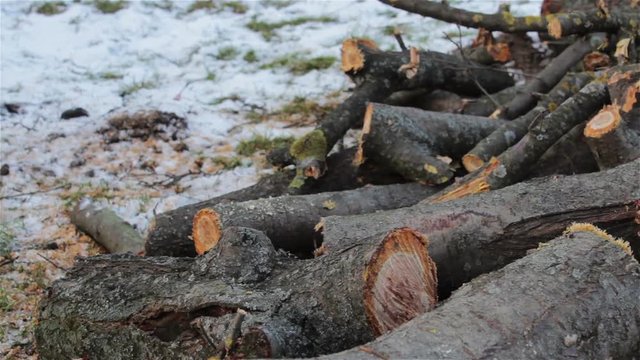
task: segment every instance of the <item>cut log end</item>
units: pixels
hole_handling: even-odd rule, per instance
[[[472,172],[482,167],[485,163],[478,155],[470,153],[463,155],[462,161],[463,165],[468,172]]]
[[[621,122],[621,118],[618,105],[610,105],[605,107],[586,124],[584,132],[585,137],[592,138],[599,138],[613,131],[619,127]]]
[[[365,46],[373,50],[377,50],[378,48],[376,43],[371,40],[365,39],[358,39],[350,38],[352,39],[347,39],[343,42],[341,52],[341,68],[344,73],[351,72],[356,73],[364,67],[365,63],[365,56],[358,46]]]
[[[549,35],[556,39],[560,39],[562,36],[562,25],[559,19],[552,15],[547,16],[548,20],[548,24],[547,28]]]
[[[194,217],[193,222],[193,231],[192,235],[195,248],[197,254],[202,255],[217,245],[222,235],[222,228],[219,215],[213,210],[209,208],[201,209]]]
[[[358,140],[358,144],[357,151],[354,158],[353,162],[354,166],[358,166],[362,165],[365,161],[364,152],[364,145],[367,136],[371,130],[371,125],[374,105],[373,103],[369,103],[366,108],[364,117],[363,122],[363,127]]]
[[[630,244],[626,241],[619,239],[615,238],[605,231],[592,224],[588,223],[574,223],[567,228],[564,233],[566,237],[567,236],[573,233],[580,232],[587,232],[592,233],[601,238],[612,243],[617,246],[623,251],[627,254],[633,257],[633,253]]]
[[[464,181],[457,185],[451,190],[429,201],[435,203],[447,201],[462,198],[466,196],[491,190],[491,186],[489,184],[487,179],[501,164],[497,158],[493,157],[481,172],[480,172],[467,181]]]
[[[434,308],[437,301],[437,287],[436,266],[429,256],[426,248],[428,241],[424,236],[415,231],[408,228],[400,228],[390,232],[370,260],[365,273],[365,310],[370,324],[375,334],[380,335],[395,328],[417,316]]]

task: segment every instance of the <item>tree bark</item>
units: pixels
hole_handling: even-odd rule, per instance
[[[80,230],[87,234],[111,253],[117,254],[122,253],[130,253],[134,255],[142,255],[144,252],[144,240],[136,230],[128,223],[121,218],[110,209],[101,207],[87,199],[83,199],[75,206],[70,215],[71,222]]]
[[[428,51],[382,52],[369,41],[349,39],[342,44],[342,69],[357,84],[352,96],[330,114],[312,131],[298,139],[291,145],[290,152],[295,161],[297,172],[296,178],[291,184],[292,188],[302,186],[306,178],[318,178],[326,171],[325,156],[339,139],[343,137],[347,130],[362,120],[367,102],[380,102],[396,91],[423,88],[433,89],[438,88],[468,95],[480,95],[483,87],[487,92],[495,92],[514,84],[509,74],[499,69],[474,64],[450,55]]]
[[[633,28],[633,24],[640,23],[640,15],[634,8],[622,8],[611,9],[606,17],[600,9],[594,8],[584,11],[574,11],[567,13],[542,16],[534,16],[516,17],[508,11],[503,10],[495,14],[484,14],[451,7],[446,3],[432,1],[398,0],[379,0],[391,6],[414,13],[467,27],[482,28],[493,31],[500,31],[510,33],[517,33],[533,31],[548,32],[557,39],[563,36],[574,34],[585,34],[598,31],[615,33],[619,28]]]
[[[640,64],[625,67],[626,71],[615,72],[608,81],[608,89],[612,103],[617,104],[620,108],[620,114],[623,119],[631,129],[640,134]]]
[[[608,169],[633,160],[640,158],[640,136],[626,125],[620,114],[620,106],[614,105],[606,106],[585,125],[584,134],[587,143],[593,154],[600,169]]]
[[[458,290],[442,305],[368,344],[340,353],[321,357],[320,359],[486,359],[633,359],[640,353],[640,276],[640,265],[616,242],[596,228],[584,226],[570,228],[568,233],[538,248],[535,252],[493,273],[478,277]]]
[[[233,325],[237,308],[247,312],[238,340],[239,346],[230,350],[229,357],[302,357],[340,351],[367,341],[432,308],[436,301],[435,267],[427,255],[425,238],[410,229],[399,229],[356,244],[349,248],[314,259],[301,261],[278,257],[268,238],[258,231],[244,228],[228,228],[216,249],[199,258],[138,257],[115,255],[81,259],[65,278],[55,282],[43,300],[35,335],[40,356],[47,359],[72,359],[89,355],[100,359],[205,359],[219,353],[218,345]]]
[[[491,271],[523,255],[529,249],[560,234],[562,230],[572,222],[583,221],[594,223],[606,228],[622,224],[627,228],[633,227],[640,204],[640,159],[607,171],[571,176],[557,176],[524,182],[499,190],[479,194],[457,200],[433,204],[423,202],[411,207],[357,216],[330,216],[322,219],[323,247],[329,251],[347,246],[352,242],[383,231],[399,227],[411,227],[428,237],[430,242],[429,253],[438,266],[438,272],[441,295],[482,273]],[[626,239],[636,242],[640,239]]]
[[[435,202],[454,199],[470,195],[475,193],[498,189],[516,183],[526,177],[534,164],[551,146],[576,125],[587,120],[592,114],[602,107],[607,100],[608,96],[605,84],[600,81],[592,81],[551,113],[543,117],[531,125],[526,135],[516,144],[512,146],[498,157],[493,159],[487,164],[441,192],[441,195],[437,195],[429,200]]]
[[[458,159],[479,141],[505,122],[503,121],[474,116],[432,112],[411,108],[397,107],[380,104],[370,103],[367,108],[357,154],[354,163],[363,164],[365,156],[372,156],[375,161],[400,174],[407,179],[432,184],[442,184],[448,182],[454,175],[455,170],[449,161]],[[448,162],[443,161],[443,157],[449,157]]]
[[[517,142],[527,134],[530,124],[538,118],[556,109],[560,104],[573,95],[595,78],[595,73],[582,72],[584,73],[568,74],[546,95],[540,100],[536,108],[530,111],[526,114],[501,126],[485,138],[478,142],[462,159],[465,169],[470,172],[477,170],[481,167],[493,157],[499,155]]]
[[[239,226],[248,227],[263,231],[271,240],[277,249],[282,249],[309,258],[319,243],[314,227],[322,216],[339,215],[355,215],[410,206],[442,189],[413,183],[378,186],[370,186],[352,190],[337,192],[327,192],[309,195],[272,197],[241,202],[217,204],[200,211],[194,220],[193,242],[183,235],[182,238],[201,250],[197,251],[200,255],[210,249],[206,244],[215,244],[220,238],[225,228]],[[200,226],[204,231],[195,231]]]

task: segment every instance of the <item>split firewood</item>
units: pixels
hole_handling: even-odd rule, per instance
[[[100,206],[89,199],[83,199],[76,204],[71,212],[70,217],[71,223],[75,225],[78,229],[84,232],[101,245],[110,253],[118,254],[123,253],[130,253],[136,255],[142,255],[144,252],[144,240],[138,232],[128,223],[121,218],[114,212],[110,209]]]
[[[423,202],[411,207],[357,216],[332,216],[323,218],[321,225],[324,252],[329,253],[347,247],[350,243],[385,230],[407,226],[415,229],[429,238],[430,243],[429,252],[438,267],[438,273],[441,295],[482,273],[491,271],[524,255],[527,250],[560,234],[563,229],[573,221],[587,221],[606,228],[621,225],[635,230],[634,220],[640,207],[640,159],[630,163],[602,172],[569,176],[555,176],[521,183],[502,189],[474,195],[457,200],[433,204]],[[640,238],[631,238],[626,240],[640,243]],[[628,233],[627,229],[618,228],[619,232]]]
[[[638,314],[638,300],[640,296],[640,264],[632,257],[627,244],[588,224],[574,224],[561,236],[541,246],[529,255],[493,273],[478,277],[454,293],[444,304],[385,335],[369,343],[338,354],[324,356],[319,359],[480,359],[484,358],[501,359],[613,359],[634,358],[640,350],[640,318]]]
[[[559,174],[568,175],[592,172],[598,171],[598,166],[589,146],[587,144],[583,133],[585,128],[585,122],[577,125],[564,135],[543,154],[533,167],[529,177],[539,177]]]
[[[622,120],[620,106],[613,104],[605,107],[587,123],[584,132],[585,139],[593,154],[600,169],[607,169],[640,158],[640,135],[628,127],[626,123]]]
[[[253,228],[262,231],[272,240],[275,247],[309,258],[319,243],[314,227],[321,217],[333,215],[349,215],[362,214],[414,205],[422,199],[436,193],[440,188],[429,187],[414,183],[377,186],[367,186],[359,189],[336,192],[326,192],[308,195],[271,197],[241,202],[215,204],[198,212],[193,219],[193,239],[190,246],[195,246],[196,253],[203,254],[218,242],[224,230],[229,227],[240,226]],[[180,236],[187,241],[186,237]]]
[[[501,31],[511,33],[520,33],[532,31],[547,32],[557,39],[567,35],[576,34],[586,34],[594,32],[616,32],[622,28],[634,28],[634,24],[640,23],[640,14],[636,8],[621,6],[610,10],[605,15],[601,9],[593,7],[588,10],[554,14],[543,16],[534,16],[516,17],[509,11],[504,9],[495,14],[488,14],[469,11],[449,6],[448,2],[401,0],[379,0],[384,3],[399,9],[463,26],[475,28],[482,28],[493,31]]]
[[[578,93],[563,103],[554,111],[545,116],[538,119],[530,127],[526,135],[517,143],[482,167],[466,176],[460,181],[443,190],[441,194],[428,200],[435,202],[455,199],[476,193],[498,189],[515,183],[524,179],[537,161],[547,150],[567,132],[580,123],[585,121],[608,101],[608,95],[605,82],[596,80],[583,87]]]
[[[192,220],[199,210],[234,201],[245,201],[284,195],[292,193],[299,194],[308,194],[353,189],[369,183],[376,184],[389,184],[401,182],[402,178],[389,173],[381,167],[375,164],[369,164],[365,167],[356,168],[351,165],[356,149],[352,148],[330,155],[327,160],[332,168],[322,179],[308,183],[303,187],[294,191],[288,186],[294,175],[294,171],[275,172],[260,179],[257,184],[201,202],[185,206],[157,215],[151,224],[146,238],[145,247],[147,256],[188,256],[192,257],[196,255],[192,240],[190,238],[192,231]]]
[[[305,357],[341,351],[368,341],[433,308],[436,302],[436,269],[428,255],[426,238],[411,229],[399,229],[353,244],[350,248],[314,259],[299,261],[281,257],[273,248],[269,239],[259,231],[245,228],[228,228],[214,250],[198,258],[138,257],[115,255],[80,259],[66,277],[55,282],[43,299],[35,334],[40,357],[51,359],[81,358],[87,354],[97,358],[205,359],[220,354],[219,344],[235,326],[237,308],[246,312],[236,339],[236,346],[225,350],[228,358]]]
[[[381,104],[369,103],[365,112],[364,123],[359,143],[359,149],[354,160],[355,165],[363,164],[365,157],[371,156],[379,163],[409,179],[430,184],[442,184],[447,182],[453,177],[455,170],[451,163],[452,159],[458,159],[478,142],[506,122],[482,117],[423,111],[415,108],[397,107]]]
[[[536,103],[537,99],[535,93],[546,93],[560,81],[570,68],[582,60],[584,56],[601,46],[606,42],[606,38],[605,34],[593,34],[587,37],[579,39],[566,49],[559,55],[551,60],[551,62],[540,72],[530,79],[521,91],[508,103],[504,107],[500,112],[500,117],[508,119],[513,119],[529,111]]]
[[[382,52],[372,42],[355,39],[346,39],[342,46],[342,70],[356,83],[356,88],[351,96],[333,111],[312,131],[296,140],[290,147],[290,153],[295,161],[297,175],[290,185],[297,188],[303,185],[306,178],[319,178],[326,170],[325,156],[349,128],[361,122],[367,102],[381,102],[395,91],[424,88],[439,88],[467,95],[481,95],[483,87],[487,92],[494,92],[513,85],[513,81],[509,74],[499,69],[478,65],[451,55],[428,51],[398,52]],[[406,68],[412,71],[400,71]]]
[[[537,106],[526,114],[499,127],[493,132],[485,138],[478,142],[468,153],[463,156],[462,161],[466,170],[470,172],[477,170],[488,162],[492,157],[497,156],[522,139],[527,133],[531,123],[553,111],[564,101],[575,94],[583,87],[595,78],[596,74],[588,72],[574,74],[574,73],[567,74],[550,92],[542,97]]]

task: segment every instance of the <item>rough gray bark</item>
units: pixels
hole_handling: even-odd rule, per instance
[[[436,300],[435,268],[428,257],[426,239],[412,230],[402,229],[362,241],[348,248],[313,259],[296,261],[276,254],[268,239],[260,231],[245,229],[229,229],[216,248],[199,258],[141,257],[113,255],[81,259],[65,278],[55,282],[42,300],[35,336],[39,355],[44,359],[70,359],[86,357],[101,359],[205,359],[218,353],[218,345],[233,322],[237,308],[249,312],[242,323],[239,348],[231,349],[230,357],[300,357],[340,351],[367,341],[433,307]],[[236,266],[239,261],[250,261],[250,266]],[[396,301],[384,302],[386,296]]]
[[[441,184],[450,180],[455,172],[454,165],[441,160],[444,156],[456,161],[477,143],[506,122],[482,117],[425,111],[413,108],[399,107],[381,104],[369,103],[366,113],[359,147],[363,150],[356,158],[356,163],[362,163],[364,157],[371,156],[375,161],[400,174],[407,179],[432,184]]]
[[[549,240],[558,235],[572,222],[581,221],[594,223],[605,228],[621,225],[625,228],[633,227],[640,198],[640,159],[607,171],[570,176],[558,176],[536,179],[499,190],[482,193],[456,200],[432,204],[423,202],[411,207],[364,215],[322,218],[323,246],[328,250],[345,247],[352,242],[382,231],[399,227],[410,227],[424,234],[430,241],[429,253],[438,266],[439,283],[442,295],[478,275],[495,269],[525,254],[526,250],[535,247],[539,242]]]
[[[391,332],[369,343],[341,353],[321,357],[320,359],[516,359],[635,359],[640,351],[640,264],[616,244],[601,238],[597,233],[582,231],[562,236],[544,245],[531,254],[493,273],[478,277],[458,290],[442,305],[433,311],[420,316]]]
[[[70,215],[71,223],[75,225],[78,229],[86,233],[111,253],[130,253],[136,255],[140,255],[144,253],[144,240],[138,232],[128,223],[121,218],[110,209],[102,207],[88,199],[83,199],[75,206]]]
[[[227,227],[240,226],[253,228],[264,232],[271,240],[276,248],[285,250],[306,257],[310,257],[319,242],[314,228],[322,216],[341,215],[355,215],[410,206],[427,197],[437,192],[442,187],[430,187],[415,183],[374,186],[368,186],[357,189],[338,192],[326,192],[317,194],[293,196],[283,196],[239,202],[218,204],[210,207],[217,219],[218,227],[215,232],[220,233]],[[193,246],[193,241],[185,237],[181,237],[187,241]]]

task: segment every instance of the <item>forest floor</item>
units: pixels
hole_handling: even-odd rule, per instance
[[[403,30],[406,44],[425,49],[447,51],[456,47],[447,37],[469,43],[476,31],[399,11],[376,1],[194,1],[115,1],[33,2],[1,0],[0,5],[1,26],[0,191],[0,358],[28,358],[36,356],[32,333],[38,300],[46,287],[72,266],[76,256],[95,255],[103,250],[89,238],[76,232],[67,214],[76,202],[85,196],[108,205],[144,235],[154,214],[251,185],[270,170],[264,160],[264,153],[276,143],[306,132],[320,117],[347,96],[351,83],[340,71],[340,43],[349,36],[373,38],[384,50],[398,49],[392,34],[394,26]],[[140,123],[118,128],[111,119],[120,113],[134,114],[139,111],[160,111],[177,115],[166,125]],[[491,13],[497,11],[499,1],[449,1],[466,9]],[[538,14],[540,1],[513,1],[511,10],[518,15]],[[81,107],[89,116],[61,119],[63,111]]]

